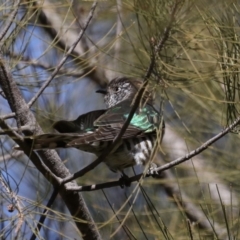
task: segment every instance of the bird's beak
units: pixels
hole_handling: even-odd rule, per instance
[[[100,93],[105,95],[106,93],[107,95],[107,91],[104,89],[100,89],[96,91],[96,93]]]

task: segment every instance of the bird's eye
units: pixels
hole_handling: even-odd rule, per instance
[[[116,92],[120,91],[119,90],[119,87],[115,87],[114,90]]]

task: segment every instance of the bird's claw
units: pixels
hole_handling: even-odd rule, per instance
[[[122,175],[120,179],[119,180],[121,189],[122,188],[124,188],[124,186],[128,187],[132,184],[131,183],[128,176],[124,173],[122,173]]]
[[[151,163],[148,170],[146,175],[149,176],[155,177],[159,177],[159,174],[157,170],[156,170],[158,166],[156,165],[158,164],[152,163]]]

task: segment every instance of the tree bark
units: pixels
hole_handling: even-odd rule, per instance
[[[34,126],[34,131],[28,130],[23,132],[26,135],[42,134],[43,132],[41,128],[38,124],[33,114],[30,110],[21,93],[4,63],[2,56],[0,56],[0,84],[8,102],[11,109],[15,114],[16,123],[19,128],[22,126]],[[68,208],[70,212],[73,217],[78,229],[82,234],[83,239],[92,239],[97,240],[102,239],[93,220],[91,216],[84,200],[81,195],[77,192],[71,191],[67,191],[66,186],[63,186],[59,192],[63,200]],[[66,177],[70,174],[69,171],[62,162],[55,150],[48,150],[38,151],[38,154],[31,152],[31,146],[27,146],[25,142],[20,139],[14,139],[20,146],[24,151],[36,167],[47,179],[54,186],[58,186],[59,180],[57,179]],[[71,183],[67,183],[73,186],[77,186],[76,182],[72,181]],[[1,120],[1,127],[6,123]],[[8,135],[13,136],[11,133]],[[41,161],[39,158],[40,155]]]

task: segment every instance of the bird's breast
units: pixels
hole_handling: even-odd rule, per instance
[[[149,134],[146,136],[137,138],[125,139],[123,141],[121,145],[113,152],[109,155],[108,155],[104,161],[112,171],[116,172],[117,171],[121,171],[125,168],[141,164],[141,165],[145,165],[150,159],[151,154],[154,146],[154,142],[156,138],[157,137],[153,134]]]

